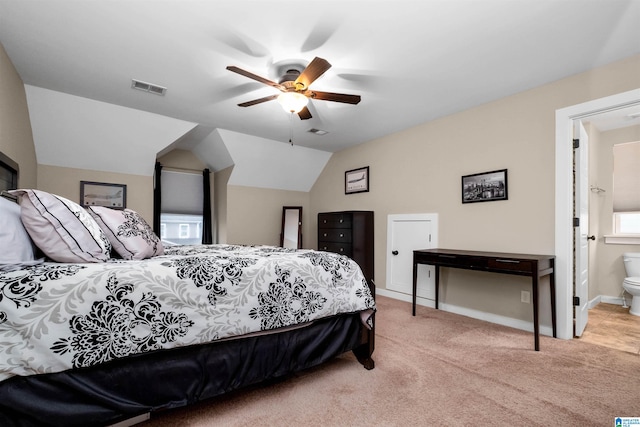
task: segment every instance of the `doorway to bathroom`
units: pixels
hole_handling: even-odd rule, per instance
[[[590,243],[597,241],[601,245],[602,233],[597,230],[589,230],[588,224],[581,236],[574,240],[574,209],[573,152],[574,126],[576,122],[589,123],[588,127],[600,126],[604,119],[611,119],[616,115],[620,123],[631,108],[640,108],[640,88],[632,91],[569,107],[556,111],[556,254],[557,258],[556,271],[558,282],[557,290],[558,312],[558,337],[568,339],[582,332],[574,330],[574,323],[586,325],[589,306],[584,304],[596,305],[601,300],[592,297],[589,301],[589,290],[582,295],[580,303],[585,310],[577,309],[574,316],[574,283],[580,283],[579,274],[579,265],[588,263],[589,257],[578,250],[582,239]],[[589,178],[578,184],[588,199],[593,196]],[[576,148],[576,156],[580,156],[580,148]],[[637,123],[628,123],[627,126],[639,125]],[[576,188],[576,193],[581,193],[580,188]],[[586,166],[589,172],[589,164],[587,159]],[[616,303],[612,300],[603,302]],[[582,258],[587,257],[586,262]],[[620,296],[622,290],[620,285]]]

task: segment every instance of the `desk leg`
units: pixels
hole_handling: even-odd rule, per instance
[[[412,304],[412,313],[414,317],[416,315],[416,311],[417,289],[417,264],[414,260],[413,267],[413,283]]]
[[[552,314],[552,325],[553,337],[557,339],[556,318],[556,303],[555,280],[555,268],[553,264],[553,259],[552,264],[553,269],[550,275],[550,297]]]
[[[435,309],[438,309],[439,293],[439,269],[439,265],[434,265],[435,271]]]
[[[534,333],[535,347],[535,351],[539,351],[539,324],[538,301],[538,286],[539,278],[537,273],[532,275],[533,312]]]

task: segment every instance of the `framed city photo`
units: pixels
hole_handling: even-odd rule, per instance
[[[80,196],[80,203],[83,207],[96,206],[101,206],[116,209],[122,209],[126,208],[126,185],[94,182],[81,181]]]
[[[345,172],[345,194],[350,194],[364,192],[369,192],[369,166],[360,168],[348,171]]]
[[[470,175],[462,176],[462,203],[486,202],[487,201],[508,200],[507,169],[493,171],[480,173]]]

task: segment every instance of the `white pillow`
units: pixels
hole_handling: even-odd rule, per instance
[[[163,245],[159,238],[155,235],[152,229],[144,219],[136,212],[130,209],[118,210],[105,207],[91,206],[86,208],[106,234],[114,250],[125,260],[139,260],[164,254]]]
[[[79,205],[65,198],[42,191],[30,189],[26,190],[13,190],[9,192],[20,197],[21,217],[24,226],[35,244],[46,255],[53,260],[59,262],[81,263],[88,262],[104,262],[109,259],[111,246],[106,236],[94,219]]]
[[[35,260],[33,244],[20,219],[20,206],[13,202],[0,196],[0,264],[16,264]]]

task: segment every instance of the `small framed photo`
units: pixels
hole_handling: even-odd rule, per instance
[[[507,169],[493,171],[480,173],[470,175],[462,176],[462,203],[469,203],[491,201],[504,200],[508,200]]]
[[[368,166],[344,172],[345,174],[345,194],[351,194],[369,191],[369,168]]]
[[[126,185],[120,184],[101,183],[97,182],[81,181],[80,184],[80,203],[83,207],[96,206],[101,206],[116,209],[122,209],[126,208]]]

